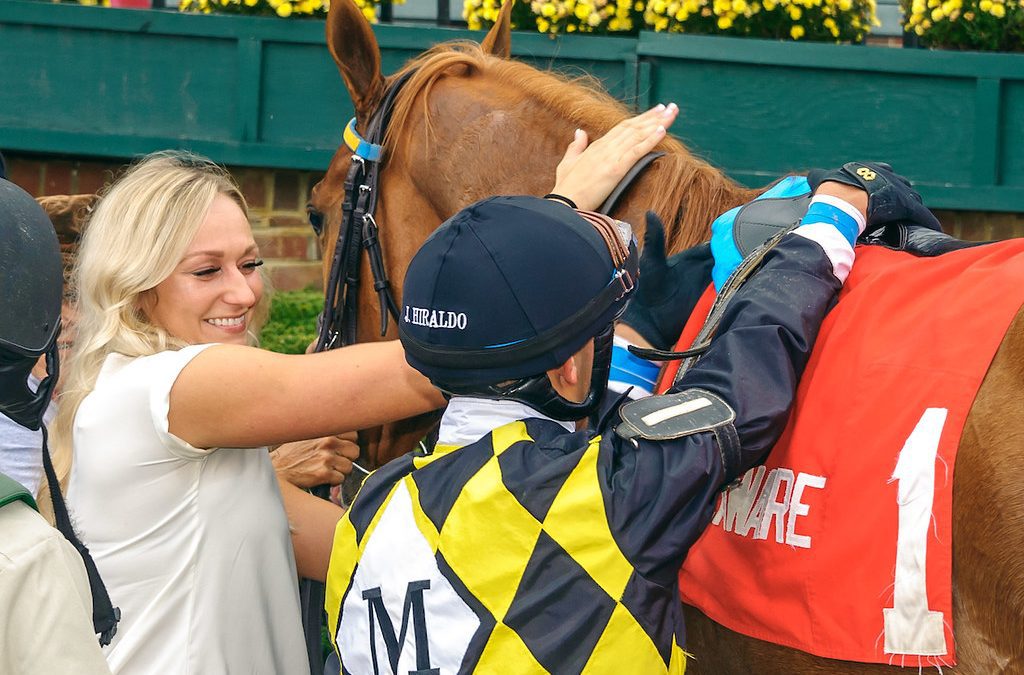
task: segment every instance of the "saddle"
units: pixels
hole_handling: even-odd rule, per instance
[[[742,260],[721,287],[704,324],[690,348],[680,351],[668,351],[630,346],[629,351],[642,358],[654,361],[683,361],[673,375],[676,382],[709,347],[725,309],[732,296],[759,267],[763,258],[784,235],[795,228],[808,209],[812,195],[808,192],[802,194],[758,198],[721,217],[726,218],[732,214],[731,235]],[[979,246],[993,242],[968,242],[928,227],[906,222],[894,222],[865,233],[858,240],[858,244],[877,246],[908,253],[916,257],[929,258],[960,250]],[[692,283],[706,289],[710,279],[693,279]],[[698,291],[692,297],[701,297]]]
[[[810,202],[810,193],[797,196],[759,199],[742,206],[736,214],[733,226],[733,237],[737,248],[745,258],[781,232],[787,231],[796,225],[806,212]],[[932,257],[967,248],[970,248],[992,242],[967,242],[927,227],[910,223],[896,222],[862,235],[858,240],[858,244],[879,245],[893,250],[906,252],[918,257]]]

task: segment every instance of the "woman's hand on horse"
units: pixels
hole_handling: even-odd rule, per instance
[[[577,129],[574,136],[556,170],[556,182],[552,192],[570,198],[581,210],[594,210],[598,208],[634,164],[656,146],[664,137],[667,129],[675,120],[678,114],[678,108],[673,102],[666,106],[660,104],[644,113],[623,121],[616,125],[602,137],[590,144],[586,131]]]
[[[339,485],[353,469],[353,461],[359,457],[359,448],[356,442],[356,432],[282,444],[271,453],[272,463],[279,476],[298,487],[309,488],[321,485]]]

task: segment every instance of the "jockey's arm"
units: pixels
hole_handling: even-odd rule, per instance
[[[663,429],[627,440],[610,429],[602,430],[602,449],[612,458],[610,479],[616,488],[608,505],[609,519],[629,560],[646,560],[642,575],[658,583],[672,583],[687,551],[711,519],[715,498],[722,487],[761,461],[780,436],[789,416],[799,378],[810,356],[823,319],[844,282],[854,259],[853,241],[828,222],[815,221],[786,234],[726,306],[712,346],[669,392],[683,398],[655,397],[647,400],[656,406],[642,415],[653,425],[677,425],[688,414],[682,409],[697,401],[706,405],[690,407],[701,415],[719,411],[692,428],[715,430],[663,435]],[[857,200],[841,186],[835,192]]]

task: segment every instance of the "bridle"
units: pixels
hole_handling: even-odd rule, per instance
[[[380,312],[380,336],[387,334],[389,315],[398,321],[398,308],[383,261],[383,254],[378,234],[379,229],[374,217],[379,196],[379,182],[384,154],[383,142],[397,97],[415,71],[409,69],[387,88],[381,104],[368,121],[365,138],[356,131],[356,117],[351,118],[343,133],[346,146],[352,151],[351,164],[345,180],[341,222],[325,290],[324,308],[318,320],[318,334],[315,351],[324,351],[356,343],[358,324],[358,293],[360,282],[360,258],[363,248],[367,253]],[[643,170],[664,153],[652,152],[640,159],[623,178],[598,210],[602,214],[609,214],[625,191]]]
[[[345,180],[341,222],[325,290],[324,308],[318,320],[318,335],[315,351],[325,351],[356,342],[358,322],[358,293],[360,282],[360,258],[362,250],[366,250],[380,307],[381,335],[387,334],[389,313],[397,322],[398,314],[396,301],[384,266],[377,225],[374,216],[379,197],[379,180],[384,154],[382,145],[398,94],[414,72],[410,70],[404,73],[387,88],[381,103],[368,122],[365,137],[359,135],[354,116],[344,129],[344,141],[352,152],[351,164]]]

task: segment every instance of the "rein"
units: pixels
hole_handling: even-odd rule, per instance
[[[382,103],[370,118],[365,139],[358,134],[354,117],[344,129],[344,141],[352,152],[351,165],[344,184],[345,194],[342,209],[342,217],[325,291],[324,308],[318,321],[319,327],[315,351],[320,352],[351,344],[356,341],[358,314],[358,292],[360,281],[360,255],[364,248],[367,252],[380,307],[381,335],[387,332],[389,313],[397,322],[398,310],[384,264],[374,215],[379,197],[378,183],[384,154],[382,144],[397,96],[414,71],[408,71],[391,85],[385,93]]]

